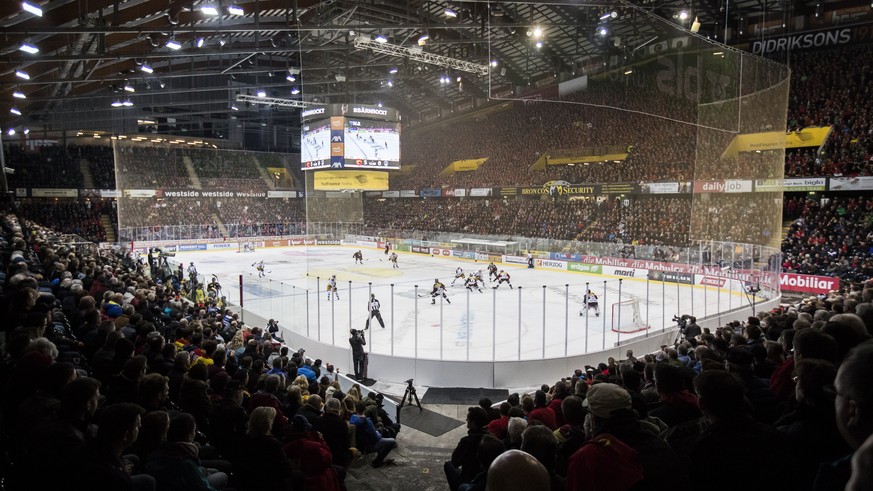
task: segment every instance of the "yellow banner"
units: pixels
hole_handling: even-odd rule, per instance
[[[468,172],[477,170],[488,159],[487,158],[471,159],[454,161],[439,174],[443,175],[452,174],[456,172]]]
[[[313,185],[315,190],[370,190],[377,191],[389,189],[389,183],[388,172],[381,171],[359,170],[337,170],[335,171],[315,171],[313,177],[314,178]]]
[[[731,157],[740,152],[779,150],[785,148],[820,147],[824,142],[831,130],[830,126],[822,127],[806,128],[797,132],[784,133],[780,131],[737,135],[728,146],[722,156]]]
[[[569,149],[558,149],[545,152],[532,164],[531,170],[541,170],[550,165],[561,165],[578,164],[615,161],[620,162],[625,160],[634,146],[628,145],[605,145],[607,146],[589,147],[584,147]]]
[[[786,148],[819,147],[824,143],[832,127],[828,126],[826,127],[815,127],[805,128],[801,131],[791,132],[786,135]]]

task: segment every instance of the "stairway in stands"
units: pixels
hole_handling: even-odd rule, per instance
[[[262,178],[267,184],[267,189],[274,189],[274,182],[266,168],[260,162],[255,156],[251,156],[251,160],[258,171]]]
[[[115,243],[117,240],[113,225],[112,220],[109,214],[103,213],[100,218],[102,227],[104,231],[106,239],[106,242]]]
[[[226,228],[217,214],[213,213],[212,218],[213,222],[218,224],[219,230],[222,237],[228,237],[228,232]]]
[[[202,189],[202,186],[198,176],[197,176],[192,159],[186,155],[182,157],[182,159],[188,174],[190,180],[194,189]]]
[[[91,173],[89,160],[84,159],[79,159],[79,168],[81,173],[83,177],[83,183],[84,189],[95,189],[95,185],[92,173]]]

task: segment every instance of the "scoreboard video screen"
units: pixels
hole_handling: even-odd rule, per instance
[[[333,104],[306,109],[302,112],[301,139],[301,165],[303,170],[325,169],[364,168],[387,170],[400,169],[400,116],[395,109],[359,104]]]

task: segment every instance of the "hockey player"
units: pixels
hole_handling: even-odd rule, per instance
[[[359,250],[353,254],[353,259],[355,260],[355,264],[363,264],[363,261],[362,252]]]
[[[327,296],[327,300],[330,301],[332,292],[336,300],[339,300],[338,292],[336,282],[336,275],[332,275],[328,280],[327,291],[328,292]]]
[[[389,254],[390,244],[390,242],[386,242],[385,244],[385,248],[384,253],[386,256]]]
[[[445,285],[441,283],[437,278],[435,281],[431,294],[432,298],[432,304],[435,304],[436,299],[440,296],[445,299],[447,303],[451,304],[451,303],[446,294],[446,289]]]
[[[258,273],[258,278],[262,278],[266,276],[265,267],[264,261],[262,260],[251,265],[255,267]]]
[[[512,290],[514,288],[511,284],[510,279],[510,275],[504,271],[502,270],[501,270],[498,275],[497,279],[498,283],[492,288],[497,289],[502,283],[506,282],[509,285]]]
[[[386,328],[380,312],[380,302],[376,299],[375,294],[370,294],[370,300],[368,304],[369,315],[366,324],[365,329],[369,329],[371,319],[375,317],[383,329]]]
[[[455,282],[457,279],[461,279],[462,283],[464,283],[465,279],[464,281],[465,276],[462,268],[461,267],[457,267],[456,271],[455,276],[450,286],[454,286]]]
[[[583,306],[580,310],[580,317],[585,312],[592,309],[595,311],[595,316],[599,316],[599,306],[598,299],[597,295],[590,290],[589,289],[583,298]]]
[[[478,282],[484,284],[483,272],[481,268],[480,269],[476,271],[472,274]]]
[[[492,260],[487,267],[489,273],[488,278],[489,276],[489,281],[492,281],[496,280],[498,276],[498,269]],[[492,275],[494,279],[492,280]]]
[[[484,293],[479,283],[480,280],[478,276],[474,274],[470,274],[467,278],[465,282],[465,286],[469,291],[473,291],[473,289],[477,289],[480,293]]]
[[[191,283],[197,283],[198,272],[193,262],[191,262],[188,267],[187,270],[189,278]]]
[[[399,269],[399,266],[397,262],[398,258],[397,254],[393,251],[389,257],[389,261],[392,263],[392,268],[395,268]]]

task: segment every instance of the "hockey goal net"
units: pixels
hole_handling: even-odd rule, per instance
[[[650,327],[643,318],[640,312],[640,303],[638,299],[631,299],[611,304],[611,330],[620,333],[634,333],[646,330]]]
[[[247,252],[255,252],[256,248],[255,242],[249,241],[242,241],[238,243],[238,251],[236,251],[240,253]]]

